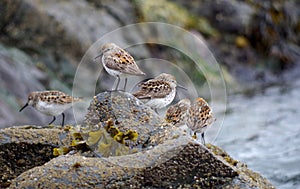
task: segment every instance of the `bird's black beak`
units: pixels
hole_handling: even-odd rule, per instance
[[[178,84],[177,83],[177,87],[182,89],[186,90],[188,89],[184,87]]]
[[[24,109],[30,104],[26,103],[19,111],[20,112]]]
[[[102,56],[104,54],[102,53],[100,54],[95,57],[94,56],[94,61],[98,58]]]

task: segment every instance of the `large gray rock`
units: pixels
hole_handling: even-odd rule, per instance
[[[19,109],[24,105],[27,100],[27,96],[31,91],[44,90],[48,88],[46,84],[47,82],[50,86],[54,85],[57,90],[60,90],[70,94],[70,90],[66,89],[66,85],[62,83],[56,78],[52,78],[44,72],[36,67],[37,66],[33,63],[33,59],[24,52],[15,48],[11,48],[4,46],[0,44],[0,76],[1,74],[0,86],[1,90],[0,91],[0,128],[7,127],[13,125],[35,124],[40,125],[47,125],[51,121],[52,117],[47,116],[31,108],[26,108],[23,112],[19,112]],[[65,112],[66,118],[66,123],[70,123],[74,122],[73,114],[70,109]],[[61,123],[60,118],[54,123]]]
[[[50,160],[54,158],[53,153],[53,148],[57,147],[60,145],[65,145],[69,144],[68,137],[65,136],[69,134],[64,131],[65,130],[54,128],[46,128],[34,126],[21,126],[17,127],[12,127],[0,130],[0,186],[1,188],[9,185],[12,179],[24,172],[34,167],[42,165]]]
[[[146,151],[124,156],[118,156],[106,158],[98,158],[86,157],[78,155],[67,155],[56,158],[41,166],[36,167],[25,172],[12,181],[9,188],[29,188],[37,186],[43,188],[83,188],[104,188],[155,188],[178,187],[189,188],[191,187],[212,188],[274,188],[269,182],[258,174],[252,172],[235,161],[228,161],[229,157],[225,152],[214,146],[210,146],[211,150],[191,139],[186,137],[168,140],[165,143]],[[212,152],[222,151],[223,152],[216,155]],[[234,162],[233,165],[229,163]]]
[[[137,137],[134,141],[129,139],[125,141],[121,140],[132,148],[139,150],[145,146],[149,139],[153,131],[160,129],[160,126],[163,121],[158,114],[157,114],[149,107],[145,105],[139,100],[129,93],[117,91],[113,91],[111,92],[106,92],[100,93],[94,97],[89,106],[87,115],[85,117],[84,123],[81,127],[81,133],[83,137],[94,151],[100,155],[109,156],[119,154],[119,149],[112,153],[112,149],[115,148],[120,149],[119,143],[115,143],[115,141],[108,141],[107,132],[113,137],[122,136],[130,132],[135,132]],[[102,148],[109,145],[110,153],[103,153],[108,150]],[[94,137],[97,132],[100,136]]]
[[[193,187],[208,188],[274,188],[269,182],[258,174],[254,173],[247,169],[245,165],[229,157],[224,151],[213,145],[204,146],[189,135],[184,126],[178,127],[167,124],[152,110],[130,94],[123,92],[104,92],[95,96],[90,105],[88,113],[80,131],[84,140],[79,141],[79,134],[73,126],[69,129],[61,130],[54,128],[17,127],[0,130],[0,161],[2,178],[0,186],[12,188],[30,188],[34,187],[45,188],[159,188],[176,187],[189,188]],[[68,143],[71,145],[69,154],[54,158],[51,152],[55,146],[66,147]],[[133,131],[138,134],[136,140],[126,143],[115,136],[122,136],[129,131]],[[89,147],[80,148],[85,141],[92,151],[88,153]],[[123,153],[125,149],[129,149],[129,153]],[[132,140],[128,136],[125,140]]]
[[[35,111],[27,111],[24,113],[19,113],[18,111],[25,101],[29,92],[33,90],[43,90],[44,88],[41,83],[48,79],[47,78],[46,74],[37,69],[33,64],[31,58],[23,52],[17,49],[13,48],[8,48],[0,44],[0,73],[1,77],[0,84],[0,97],[0,128],[6,127],[15,124],[26,124],[28,123],[35,124],[39,123],[40,124],[46,121],[44,116]]]

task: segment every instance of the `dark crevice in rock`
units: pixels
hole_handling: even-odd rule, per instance
[[[47,144],[39,144],[17,143],[9,143],[0,145],[0,183],[0,187],[7,187],[10,183],[10,181],[22,173],[30,169],[44,164],[54,158],[53,153],[53,148],[55,147]]]
[[[238,174],[229,167],[224,165],[224,163],[219,160],[215,159],[213,155],[207,151],[203,150],[198,144],[190,144],[182,149],[177,155],[167,161],[153,167],[146,168],[145,173],[145,186],[163,187],[164,188],[169,186],[171,182],[173,187],[177,187],[180,185],[186,184],[188,183],[192,185],[195,184],[200,187],[219,186],[231,181],[235,178]],[[195,149],[199,149],[199,153],[195,153]]]

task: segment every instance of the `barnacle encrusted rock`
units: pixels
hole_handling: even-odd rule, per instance
[[[112,91],[110,92],[106,92],[100,93],[94,97],[88,109],[89,110],[85,118],[84,123],[81,127],[81,133],[86,142],[94,152],[101,156],[105,156],[105,157],[117,155],[124,155],[136,152],[141,150],[150,138],[152,132],[158,129],[163,121],[161,117],[156,114],[152,109],[145,105],[131,94],[119,91]]]
[[[237,176],[237,172],[221,160],[217,158],[206,148],[202,145],[188,137],[184,137],[173,140],[166,141],[166,143],[159,145],[148,151],[138,152],[139,153],[123,156],[114,156],[107,158],[96,158],[84,157],[76,155],[71,155],[61,156],[40,167],[37,167],[24,173],[14,180],[10,188],[23,187],[28,188],[36,186],[43,187],[63,188],[86,187],[91,188],[95,187],[106,188],[119,188],[123,187],[128,188],[145,188],[150,187],[154,188],[177,187],[184,184],[194,185],[199,187],[220,186],[231,181]],[[64,175],[62,180],[60,177]]]
[[[12,179],[25,171],[37,166],[43,165],[45,163],[54,158],[53,153],[53,149],[61,145],[67,145],[69,141],[68,133],[61,129],[57,128],[44,127],[32,126],[20,126],[16,127],[12,127],[3,129],[0,130],[0,188],[4,188],[4,187],[9,185]]]
[[[22,165],[28,156],[35,160],[39,158],[45,158],[35,167],[20,174],[15,174],[9,178],[17,177],[0,185],[11,188],[140,188],[251,188],[274,188],[265,178],[249,170],[245,165],[233,159],[218,147],[211,145],[204,146],[189,135],[185,126],[176,127],[166,123],[152,110],[128,93],[120,92],[104,92],[94,97],[85,120],[79,133],[74,126],[64,130],[38,129],[21,130],[16,128],[0,130],[0,161],[7,157],[4,153],[11,150],[2,148],[11,143],[26,142],[32,145],[26,148],[19,148],[11,153],[13,157],[23,157],[17,162],[7,160],[3,163],[14,163],[9,167],[13,168],[17,164]],[[64,148],[68,143],[73,147],[78,147],[78,145],[89,144],[93,152],[83,151],[79,148],[71,148],[70,153],[54,158],[52,154],[53,146],[48,144],[57,143],[61,141]],[[143,118],[147,118],[145,122]]]
[[[209,146],[214,150],[212,151],[186,135],[175,139],[165,141],[164,143],[156,146],[151,149],[133,154],[121,156],[111,156],[107,158],[99,158],[85,157],[77,154],[60,156],[54,159],[42,166],[37,167],[25,172],[11,182],[10,188],[31,188],[37,186],[41,188],[167,188],[171,187],[176,188],[247,188],[274,188],[266,179],[257,174],[249,174],[249,170],[245,166],[241,166],[227,162],[228,156],[225,160],[220,153],[221,150],[214,146]]]

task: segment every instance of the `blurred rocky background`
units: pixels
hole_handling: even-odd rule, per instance
[[[76,70],[83,56],[90,46],[104,35],[123,26],[135,23],[146,22],[162,22],[178,26],[198,36],[202,36],[223,70],[227,87],[228,103],[225,120],[221,131],[215,142],[230,153],[235,158],[243,161],[256,171],[260,172],[273,182],[279,188],[295,188],[300,186],[300,172],[297,165],[299,165],[300,127],[299,123],[300,107],[299,97],[300,93],[300,3],[296,0],[192,0],[188,1],[180,0],[169,1],[165,0],[50,0],[0,0],[0,128],[16,125],[35,124],[40,125],[50,122],[51,118],[43,115],[36,111],[28,109],[21,113],[17,112],[25,102],[29,92],[37,90],[53,89],[72,94],[73,81]],[[148,44],[141,47],[128,49],[137,59],[151,57],[163,59],[173,62],[181,62],[181,66],[190,71],[189,76],[199,83],[205,83],[205,77],[195,70],[189,59],[174,50],[161,45]],[[97,91],[110,88],[114,80],[103,71],[103,76],[97,86]],[[144,36],[139,33],[126,32],[119,36],[119,40],[129,43]],[[75,122],[70,109],[65,117],[70,124]],[[153,74],[159,72],[160,67],[150,67]],[[214,78],[216,73],[208,71],[210,78]],[[156,40],[148,38],[149,42]]]

